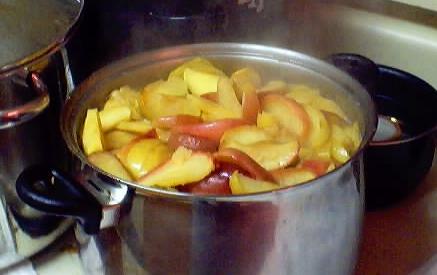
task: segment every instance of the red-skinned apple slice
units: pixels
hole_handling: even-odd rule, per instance
[[[205,138],[191,135],[172,132],[168,140],[168,144],[169,148],[174,150],[181,146],[189,149],[195,151],[214,152],[217,150],[219,143]]]
[[[220,140],[224,132],[235,127],[247,124],[246,120],[238,119],[224,119],[222,120],[218,120],[210,122],[196,124],[186,125],[179,125],[174,127],[173,130],[174,132],[182,134],[186,134],[200,137],[209,139],[216,142],[220,142]]]
[[[201,95],[201,98],[203,98],[207,99],[216,103],[218,102],[218,93],[216,92],[209,92],[211,93],[206,93]]]
[[[236,166],[229,164],[222,163],[218,168],[207,177],[200,181],[195,183],[185,185],[177,188],[179,191],[191,193],[201,195],[232,195],[229,184],[229,179],[234,171],[238,169]]]
[[[242,101],[242,105],[243,119],[247,120],[248,122],[256,124],[257,120],[258,113],[259,113],[261,108],[260,106],[260,102],[257,94],[255,90],[249,90],[243,93]]]
[[[226,148],[220,150],[213,155],[215,161],[229,163],[235,165],[239,167],[246,172],[252,177],[258,180],[262,180],[272,182],[276,182],[273,176],[265,169],[261,166],[255,161],[242,151],[232,148]]]
[[[318,176],[312,170],[305,168],[289,168],[285,169],[280,169],[273,171],[272,172],[273,175],[277,182],[279,182],[281,186],[291,186],[308,181],[315,179]]]
[[[139,184],[147,186],[170,187],[174,187],[187,184],[201,180],[209,175],[215,168],[211,154],[203,152],[193,152],[190,150],[180,146],[172,155],[171,159],[156,168],[138,180]]]
[[[301,140],[305,140],[309,133],[311,123],[310,119],[308,115],[302,106],[294,100],[279,94],[269,93],[261,97],[261,106],[262,110],[267,112],[273,115],[284,128],[297,135]]]
[[[325,174],[328,170],[331,164],[329,161],[323,160],[313,159],[303,160],[300,166],[303,168],[305,168],[312,171],[313,172],[318,176],[321,176]]]
[[[166,116],[160,117],[156,119],[152,122],[152,125],[157,128],[169,129],[174,127],[178,125],[184,125],[201,123],[202,121],[200,117],[189,115],[177,115],[175,116]]]

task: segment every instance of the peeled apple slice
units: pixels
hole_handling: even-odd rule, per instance
[[[206,93],[217,92],[217,87],[220,77],[220,76],[213,74],[203,72],[194,70],[187,67],[184,72],[184,80],[187,85],[190,92],[194,94],[199,96]]]
[[[241,174],[236,171],[232,175],[230,179],[229,184],[231,191],[233,195],[238,195],[263,192],[270,191],[279,188],[280,186],[276,184],[270,182],[257,180],[247,177]]]
[[[138,137],[138,135],[130,132],[123,131],[117,130],[112,130],[114,131],[107,132],[104,136],[105,146],[106,150],[110,150],[122,148],[124,146],[128,144]]]
[[[315,173],[308,169],[302,168],[287,168],[289,169],[284,169],[273,171],[272,173],[276,180],[279,182],[281,186],[291,186],[308,181],[315,179],[317,176]]]
[[[105,109],[99,112],[100,122],[101,120],[101,126],[103,131],[107,131],[112,129],[119,123],[123,121],[130,120],[131,116],[131,110],[129,107],[125,106],[120,106],[122,107],[115,107],[107,109]]]
[[[236,94],[239,100],[242,100],[243,96],[243,94],[252,91],[256,91],[256,89],[260,87],[262,82],[261,77],[257,71],[252,68],[250,68],[246,67],[234,72],[231,76],[231,80],[234,82],[236,90]]]
[[[214,170],[214,163],[210,154],[202,152],[193,152],[190,150],[180,146],[173,154],[170,160],[165,163],[138,180],[139,184],[147,186],[169,187],[173,187],[199,181],[206,177]]]
[[[115,129],[130,132],[138,134],[145,134],[151,130],[153,129],[151,122],[150,122],[146,120],[143,120],[139,121],[123,121],[116,125]]]
[[[108,152],[98,152],[100,153],[96,153],[89,155],[88,159],[91,163],[104,171],[117,177],[121,179],[130,181],[132,178],[116,157],[112,154]]]
[[[158,139],[144,138],[146,139],[135,140],[131,143],[122,148],[117,154],[117,156],[133,177],[137,179],[148,173],[152,170],[159,165],[163,163],[171,157],[171,153],[167,145]]]
[[[104,149],[102,134],[99,115],[97,109],[88,109],[84,124],[82,136],[83,149],[84,149],[86,155],[89,155],[93,153],[103,151]]]
[[[176,78],[183,79],[185,69],[188,68],[202,72],[216,75],[223,76],[225,75],[222,71],[217,68],[210,62],[206,59],[199,57],[198,57],[184,63],[169,73],[169,75],[168,79],[172,79]]]

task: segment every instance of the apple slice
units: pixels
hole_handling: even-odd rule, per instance
[[[166,143],[167,143],[170,137],[171,133],[171,131],[167,129],[163,129],[157,128],[155,129],[157,137],[157,138],[162,141]]]
[[[225,75],[222,71],[217,68],[210,62],[207,59],[199,57],[197,57],[184,63],[169,73],[169,75],[168,79],[172,79],[176,78],[183,79],[184,75],[184,72],[186,68],[194,69],[194,70],[202,72],[216,75],[220,76],[224,76]]]
[[[289,88],[289,92],[285,95],[288,97],[293,99],[297,102],[301,104],[311,104],[314,100],[315,98],[320,96],[319,90],[310,87],[305,85],[300,84],[296,84],[294,85],[290,85]]]
[[[99,168],[104,171],[119,178],[125,180],[130,181],[133,179],[132,178],[117,158],[112,154],[108,152],[97,152],[99,153],[94,153],[89,156],[88,159],[91,163]]]
[[[218,162],[222,162],[232,164],[242,169],[242,172],[246,172],[252,177],[259,180],[275,182],[275,181],[272,175],[249,156],[245,153],[237,149],[231,148],[224,148],[226,149],[221,149],[212,156],[214,156],[214,160]]]
[[[231,109],[226,108],[219,104],[205,98],[194,95],[188,94],[187,99],[193,104],[202,111],[202,119],[206,121],[211,121],[223,119],[237,119],[242,117],[241,111],[240,113],[233,112]]]
[[[257,142],[270,140],[273,138],[265,131],[255,126],[251,125],[242,125],[225,131],[220,141],[220,148],[224,148],[229,147],[234,144],[241,144],[245,145],[250,144],[257,143]]]
[[[332,165],[334,164],[330,161],[328,161],[320,159],[308,159],[301,162],[300,167],[305,168],[313,172],[318,176],[321,176],[327,173]]]
[[[260,106],[260,102],[257,94],[255,90],[251,90],[247,89],[243,94],[242,99],[242,113],[243,119],[244,119],[251,123],[255,123],[257,122],[257,118],[261,108]]]
[[[168,145],[170,149],[174,150],[181,146],[194,151],[214,152],[217,150],[219,143],[215,141],[209,140],[209,139],[191,135],[176,133],[172,132],[170,135],[168,141]]]
[[[101,128],[101,124],[97,109],[88,109],[86,117],[84,122],[84,126],[82,134],[82,143],[86,156],[96,152],[104,151],[104,146]]]
[[[127,106],[122,106],[120,107],[115,107],[107,109],[105,109],[99,112],[99,115],[102,129],[104,132],[112,129],[118,124],[123,121],[126,121],[131,119],[131,109]]]
[[[272,80],[274,81],[270,81],[265,85],[259,89],[258,88],[258,93],[282,93],[286,92],[287,88],[287,84],[283,81],[277,80]]]
[[[237,149],[245,153],[249,156],[265,169],[269,171],[272,170],[286,167],[297,161],[299,146],[298,142],[296,140],[292,140],[287,142],[282,143],[270,141],[262,141],[255,143],[246,145],[237,143],[230,144],[228,148],[232,148]]]
[[[229,183],[230,188],[233,195],[240,195],[258,193],[262,192],[271,191],[279,188],[280,186],[276,184],[266,181],[262,181],[253,179],[245,176],[235,171],[230,178]]]
[[[138,137],[138,135],[133,133],[124,131],[116,130],[112,130],[104,135],[105,146],[106,150],[112,150],[121,148],[126,145],[128,144]]]
[[[314,172],[306,168],[288,168],[286,169],[280,169],[272,172],[272,173],[275,178],[280,184],[282,186],[291,186],[295,185],[315,179],[317,176]]]
[[[171,154],[170,150],[167,145],[158,139],[142,138],[144,139],[135,140],[121,149],[117,154],[117,156],[126,168],[135,179],[139,178],[146,174],[156,167],[170,158]]]
[[[182,134],[186,134],[200,137],[209,139],[215,142],[219,142],[224,132],[230,129],[246,124],[245,120],[237,119],[225,119],[221,120],[218,120],[210,122],[196,124],[184,125],[180,125],[173,127],[172,131],[176,133]]]
[[[205,178],[197,182],[177,187],[178,191],[184,192],[201,195],[231,195],[232,193],[229,186],[229,180],[233,172],[238,169],[236,166],[228,164],[220,164],[212,173]]]
[[[201,95],[201,99],[202,98],[209,100],[213,102],[218,103],[218,92],[209,92],[211,93],[206,93]]]
[[[172,78],[174,79],[169,79],[166,81],[162,81],[158,83],[160,84],[155,86],[157,87],[154,87],[154,92],[164,95],[177,96],[185,96],[188,92],[188,87],[184,80],[177,78]]]
[[[173,187],[199,181],[209,175],[214,169],[214,165],[212,157],[210,154],[202,152],[193,152],[190,150],[180,146],[173,154],[170,160],[169,160],[155,169],[138,180],[139,184],[147,186],[168,187]]]
[[[231,75],[231,79],[234,83],[235,85],[237,98],[242,101],[243,95],[244,93],[250,91],[254,91],[261,86],[261,82],[262,82],[260,74],[255,70],[252,68],[247,67],[236,71]]]
[[[228,78],[224,77],[220,77],[217,88],[218,98],[218,103],[222,105],[224,107],[241,116],[242,112],[242,107],[239,101],[238,100],[232,85],[232,81]]]
[[[310,119],[308,115],[302,106],[294,100],[278,94],[268,94],[261,97],[261,104],[262,110],[267,112],[273,115],[280,124],[283,127],[292,133],[298,136],[300,140],[305,140],[309,134],[310,126]]]
[[[140,93],[132,88],[128,86],[121,86],[120,89],[112,91],[108,99],[105,104],[103,109],[109,109],[113,107],[121,107],[123,106],[131,108],[131,115],[132,119],[139,120],[143,118],[141,111],[140,104]]]
[[[305,110],[309,116],[311,122],[310,131],[307,142],[310,147],[318,147],[324,144],[329,139],[330,135],[330,127],[328,122],[326,118],[322,112],[314,108],[309,105],[304,105]]]
[[[190,92],[194,94],[199,96],[203,94],[213,92],[217,92],[217,87],[219,80],[220,76],[213,74],[203,72],[188,68],[184,69],[184,80],[187,85]]]
[[[148,120],[152,121],[160,117],[166,116],[185,115],[190,115],[199,117],[201,114],[200,108],[191,101],[184,97],[164,95],[156,93],[153,90],[145,89],[141,95],[142,102],[141,109],[144,115]]]
[[[200,118],[200,117],[188,115],[177,115],[175,116],[168,116],[160,117],[156,119],[152,122],[153,127],[166,129],[170,129],[178,125],[184,125],[200,123],[203,121]]]
[[[136,121],[123,121],[119,123],[115,126],[115,129],[134,133],[141,134],[145,134],[149,132],[149,131],[153,129],[153,127],[150,121],[146,120],[140,120]]]

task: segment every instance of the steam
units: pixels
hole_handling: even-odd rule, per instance
[[[239,5],[243,5],[247,4],[248,8],[251,9],[256,9],[256,10],[258,13],[262,11],[264,8],[264,0],[238,0],[238,3]]]

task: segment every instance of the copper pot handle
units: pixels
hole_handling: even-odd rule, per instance
[[[48,106],[50,101],[47,87],[43,81],[36,72],[32,72],[28,74],[26,81],[30,84],[28,85],[37,92],[38,96],[37,98],[27,103],[17,107],[9,109],[4,110],[0,110],[0,129],[9,128],[20,124],[29,120],[39,114]]]

